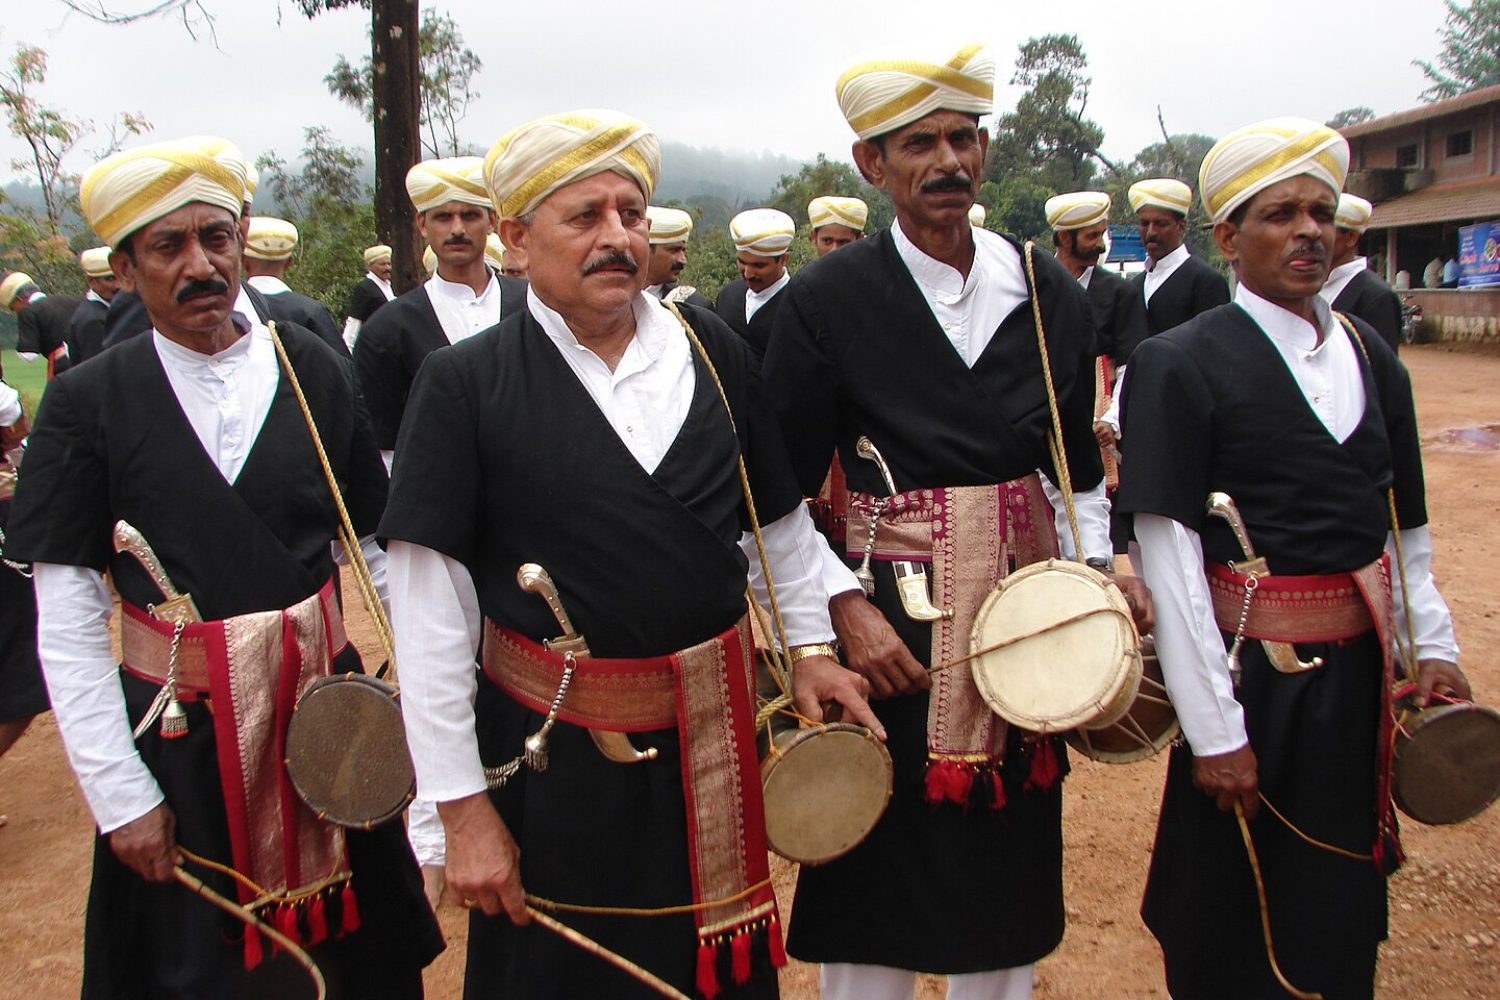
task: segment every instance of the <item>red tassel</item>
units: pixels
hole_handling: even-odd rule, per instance
[[[1006,796],[1002,776],[999,768],[990,770],[989,777],[992,783],[993,794],[990,808],[997,812],[1003,809],[1006,804]]]
[[[773,914],[768,927],[768,944],[772,967],[778,969],[783,967],[788,963],[781,929],[778,918]]]
[[[308,911],[309,937],[308,942],[310,946],[315,946],[327,940],[327,928],[324,899],[320,894],[312,902]]]
[[[342,920],[342,929],[345,934],[352,934],[360,929],[360,916],[351,884],[346,883],[342,891],[341,898],[343,915]]]
[[[716,954],[714,946],[709,939],[701,939],[697,959],[697,974],[696,981],[698,992],[708,1000],[712,1000],[720,991],[716,970]]]
[[[1030,773],[1024,785],[1027,790],[1045,792],[1051,789],[1060,775],[1060,766],[1050,737],[1043,736],[1033,746],[1030,762]]]
[[[732,975],[736,985],[742,985],[749,981],[751,970],[751,934],[747,928],[733,935],[731,947],[732,963]]]
[[[264,957],[263,946],[259,935],[253,927],[247,926],[245,934],[244,949],[244,957],[246,969],[251,971],[260,964]]]
[[[943,771],[945,762],[941,761],[929,761],[924,777],[924,800],[931,806],[935,807],[941,805],[945,798],[945,783]]]
[[[275,925],[280,932],[294,943],[301,944],[301,938],[297,923],[297,914],[294,906],[289,904],[277,908],[275,919]]]
[[[948,803],[967,806],[973,790],[974,768],[963,763],[947,759],[930,760],[925,776],[924,798],[931,805],[936,806]]]

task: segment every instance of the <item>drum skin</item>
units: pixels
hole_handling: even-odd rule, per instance
[[[1077,563],[1050,560],[1025,567],[1001,581],[980,606],[971,633],[970,651],[989,650],[973,658],[970,666],[978,689],[992,710],[1011,724],[1039,733],[1061,732],[1085,725],[1104,728],[1123,717],[1135,699],[1141,675],[1140,642],[1129,608],[1120,591],[1101,574]]]
[[[1408,816],[1426,825],[1445,825],[1459,823],[1476,815],[1500,797],[1500,712],[1468,701],[1432,706],[1424,710],[1403,713],[1397,733],[1392,790],[1396,805]]]
[[[812,866],[832,860],[854,848],[868,835],[885,810],[892,791],[893,773],[889,751],[866,727],[835,722],[776,734],[775,747],[761,763],[767,840],[770,849],[788,860]]]
[[[415,779],[395,687],[365,674],[349,673],[316,680],[300,697],[287,730],[286,765],[293,785],[306,804],[321,817],[342,826],[368,829],[397,818],[414,797]]]
[[[1152,638],[1148,636],[1142,639],[1142,675],[1138,694],[1123,717],[1106,727],[1088,726],[1066,733],[1064,737],[1069,745],[1093,760],[1114,764],[1130,763],[1150,758],[1171,744],[1180,732],[1180,726],[1166,689]]]

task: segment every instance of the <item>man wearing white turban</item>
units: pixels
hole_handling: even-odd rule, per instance
[[[714,305],[691,285],[678,285],[676,278],[687,266],[687,245],[694,226],[692,216],[684,210],[649,205],[648,212],[650,250],[647,267],[646,292],[660,299],[676,302],[689,302],[696,306],[712,309]]]
[[[1132,279],[1147,308],[1152,335],[1181,324],[1199,313],[1230,301],[1228,283],[1212,267],[1191,255],[1185,241],[1192,200],[1191,189],[1185,184],[1172,178],[1155,178],[1137,182],[1128,190],[1128,200],[1135,215],[1147,257],[1146,268]]]
[[[78,364],[103,350],[104,324],[110,301],[120,292],[119,282],[109,265],[109,247],[96,247],[80,252],[79,259],[88,287],[84,300],[77,308],[70,319],[65,337],[70,362]]]
[[[1319,294],[1329,270],[1349,147],[1338,133],[1316,122],[1285,117],[1249,126],[1222,138],[1203,161],[1200,190],[1218,248],[1238,274],[1236,299],[1144,343],[1133,355],[1123,408],[1130,475],[1121,483],[1119,506],[1134,517],[1146,578],[1157,598],[1156,651],[1187,742],[1172,749],[1142,915],[1163,948],[1168,990],[1176,1000],[1257,1000],[1303,989],[1341,1000],[1372,997],[1378,944],[1387,934],[1386,878],[1402,861],[1390,791],[1395,655],[1400,643],[1415,642],[1414,656],[1404,667],[1418,706],[1445,689],[1468,698],[1449,612],[1433,583],[1421,459],[1409,376],[1371,327],[1333,314]],[[1232,497],[1256,553],[1269,566],[1251,584],[1234,566],[1247,556],[1228,526],[1204,514],[1210,493]],[[1305,665],[1271,662],[1272,642],[1284,642]]]
[[[790,278],[787,269],[789,249],[795,235],[795,223],[789,215],[776,209],[761,208],[740,212],[730,222],[730,234],[736,248],[736,263],[742,277],[724,285],[716,301],[716,311],[751,347],[757,359],[764,356],[779,305],[778,297]]]
[[[873,541],[875,584],[870,600],[844,563],[829,607],[850,667],[870,679],[889,739],[896,780],[888,809],[868,838],[843,857],[800,872],[788,942],[789,954],[821,964],[824,1000],[910,998],[917,970],[949,974],[949,996],[1009,1000],[1030,995],[1034,963],[1056,947],[1063,933],[1061,805],[1062,743],[999,725],[965,669],[928,672],[967,651],[969,623],[1001,572],[1057,553],[1052,511],[1035,472],[1040,468],[1064,482],[1048,455],[1049,406],[1029,289],[1034,287],[1047,342],[1072,489],[1079,505],[1106,512],[1099,450],[1093,436],[1093,336],[1084,289],[1048,254],[1037,251],[1030,266],[1022,246],[969,222],[989,137],[978,121],[991,110],[994,62],[984,45],[926,51],[909,48],[860,59],[836,85],[841,107],[858,136],[852,157],[867,181],[891,193],[896,223],[814,263],[791,280],[773,333],[758,403],[777,418],[803,493],[816,495],[836,450],[852,493],[844,555],[862,556],[875,508],[883,511]],[[934,601],[954,617],[923,621],[904,606],[891,559],[930,561]],[[1083,519],[1083,556],[1106,570],[1112,565],[1106,515]],[[874,463],[859,457],[861,435],[875,443],[895,479],[896,499]],[[1137,582],[1126,589],[1149,621],[1149,598]]]
[[[531,277],[525,307],[492,331],[431,354],[413,386],[381,533],[388,541],[404,714],[421,796],[435,800],[447,833],[447,884],[470,909],[467,996],[635,998],[658,995],[641,981],[529,921],[525,892],[569,904],[643,908],[647,914],[561,912],[564,921],[679,990],[709,997],[774,997],[782,933],[769,885],[756,760],[745,612],[747,562],[739,547],[744,509],[736,458],[746,440],[760,442],[748,401],[751,374],[746,347],[713,313],[687,304],[670,306],[643,291],[649,234],[647,208],[660,165],[656,136],[645,124],[613,110],[582,110],[529,122],[500,137],[486,157],[486,184],[502,215],[500,237]],[[797,710],[817,720],[821,700],[838,699],[851,717],[874,724],[859,678],[833,661],[815,531],[768,435],[745,456],[792,649]],[[572,621],[561,625],[542,597],[516,587],[516,566],[534,560],[545,566]],[[546,640],[573,629],[590,650],[567,652]]]
[[[352,288],[346,310],[346,319],[343,331],[343,339],[351,354],[362,325],[379,309],[396,296],[390,282],[392,266],[392,250],[388,245],[378,244],[365,249],[361,256],[368,271]]]
[[[38,612],[37,645],[63,741],[98,829],[84,933],[83,998],[282,996],[303,973],[291,959],[174,879],[174,866],[187,867],[220,894],[257,910],[310,952],[339,996],[421,997],[421,970],[443,946],[401,825],[347,832],[286,797],[281,748],[287,719],[262,697],[275,690],[294,700],[314,677],[362,670],[358,654],[345,640],[333,586],[339,519],[299,402],[289,391],[269,328],[235,310],[243,244],[238,224],[246,168],[238,150],[225,140],[206,137],[128,149],[97,164],[83,178],[80,200],[86,219],[112,249],[111,267],[144,304],[153,328],[58,377],[41,402],[7,532],[6,556],[33,563]],[[372,535],[385,501],[386,479],[345,360],[304,327],[276,324],[291,369],[295,371],[375,579],[383,580],[384,558]],[[168,579],[192,598],[197,623],[178,629],[161,612],[164,584],[109,540],[122,519],[140,529]],[[104,571],[121,598],[123,657],[111,654],[112,601]],[[298,655],[283,656],[284,635],[299,633]]]
[[[497,217],[484,185],[482,159],[474,156],[422,161],[408,171],[407,190],[416,211],[416,223],[438,263],[425,283],[395,298],[362,325],[353,354],[360,388],[369,407],[377,442],[389,468],[412,382],[426,356],[438,348],[464,340],[495,325],[500,319],[523,308],[525,282],[493,272],[486,264],[485,247]]]
[[[1403,310],[1400,297],[1378,273],[1370,268],[1366,257],[1358,254],[1359,243],[1369,223],[1373,208],[1370,202],[1356,195],[1342,193],[1336,218],[1337,237],[1329,277],[1320,294],[1336,311],[1362,319],[1369,323],[1394,351],[1399,351]]]
[[[39,357],[46,357],[48,380],[66,370],[73,363],[69,356],[66,336],[72,316],[85,300],[81,297],[73,295],[50,295],[42,291],[28,273],[16,271],[8,274],[0,285],[0,305],[6,306],[16,315],[18,328],[17,351],[22,361],[33,362]]]
[[[819,258],[862,237],[868,216],[868,207],[864,201],[855,197],[832,196],[820,196],[809,203],[808,210],[811,239],[815,253]]]
[[[336,321],[328,307],[312,298],[292,290],[283,279],[298,245],[299,235],[295,225],[285,220],[262,216],[252,216],[245,220],[245,245],[243,265],[247,283],[265,296],[272,319],[296,324],[310,329],[340,354],[347,356],[349,352]]]

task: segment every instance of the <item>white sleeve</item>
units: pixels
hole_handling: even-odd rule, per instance
[[[375,535],[367,535],[359,539],[360,549],[370,573],[377,594],[389,619],[391,606],[387,574],[387,557],[385,552],[379,545]],[[338,566],[348,566],[348,558],[341,541],[335,540],[332,544],[333,558]]]
[[[445,865],[446,847],[445,830],[434,802],[418,797],[410,804],[407,814],[407,836],[420,867],[441,866]]]
[[[73,769],[101,833],[109,833],[145,815],[164,800],[162,790],[135,747],[118,665],[113,655],[109,625],[114,603],[99,572],[78,566],[38,563],[33,566],[38,613],[37,643],[54,715]]]
[[[19,391],[0,381],[0,427],[10,427],[16,424],[23,414]]]
[[[343,340],[348,350],[352,354],[362,325],[362,321],[349,317],[346,321],[342,334]]]
[[[1121,400],[1123,395],[1125,376],[1129,365],[1122,365],[1118,371],[1113,394],[1106,410],[1098,419],[1108,423],[1118,439],[1121,431],[1120,412]]]
[[[1094,488],[1073,494],[1074,506],[1085,553],[1083,558],[1102,558],[1113,561],[1113,547],[1110,535],[1110,504],[1105,483],[1102,479]],[[1076,558],[1071,530],[1061,492],[1045,473],[1038,471],[1044,492],[1052,508],[1061,558],[1072,560]]]
[[[1437,589],[1431,572],[1432,544],[1429,529],[1425,526],[1401,530],[1400,537],[1406,576],[1412,592],[1408,602],[1402,586],[1393,537],[1388,534],[1387,547],[1392,563],[1392,583],[1395,625],[1398,651],[1405,646],[1407,637],[1407,616],[1410,612],[1418,659],[1437,659],[1456,664],[1460,652],[1456,639],[1451,612]]]
[[[430,549],[407,542],[390,541],[388,552],[388,571],[403,714],[420,797],[435,802],[450,801],[484,791],[486,786],[475,727],[474,703],[479,683],[476,666],[482,623],[475,586],[467,569],[456,560]]]
[[[1145,580],[1152,593],[1155,610],[1155,643],[1164,679],[1186,739],[1196,756],[1211,756],[1235,751],[1248,743],[1242,708],[1234,697],[1225,647],[1214,618],[1203,567],[1201,538],[1179,522],[1159,515],[1135,514],[1135,531],[1140,545]]]
[[[826,544],[813,525],[805,504],[799,503],[791,512],[760,529],[775,586],[777,599],[789,644],[796,645],[833,641],[834,633],[828,611],[829,594],[823,581],[828,570],[824,555]],[[749,563],[749,580],[756,602],[769,611],[769,597],[753,535],[744,532],[740,543]]]

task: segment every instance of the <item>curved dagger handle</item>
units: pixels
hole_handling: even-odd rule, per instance
[[[112,538],[114,550],[118,553],[131,555],[141,564],[152,581],[163,594],[164,600],[159,604],[151,605],[148,610],[160,620],[186,623],[199,622],[203,620],[190,594],[181,593],[172,582],[150,545],[139,530],[125,520],[118,520],[114,527]]]
[[[1206,501],[1206,514],[1217,517],[1227,522],[1244,552],[1247,561],[1254,561],[1257,557],[1242,518],[1233,500],[1226,492],[1211,492]]]
[[[878,466],[884,481],[891,495],[894,496],[899,492],[889,467],[876,447],[867,436],[861,435],[856,441],[856,451],[859,457],[872,461]]]
[[[894,561],[893,568],[903,609],[910,618],[917,621],[933,621],[953,618],[953,610],[936,607],[931,600],[926,572],[917,568],[911,561]],[[856,442],[856,454],[876,464],[892,497],[899,492],[890,469],[877,448],[867,436],[861,435]],[[873,576],[869,570],[869,561],[873,548],[874,536],[879,510],[876,517],[872,518],[864,562],[856,574],[864,585],[867,575],[870,583],[866,588],[867,595],[873,591]]]

